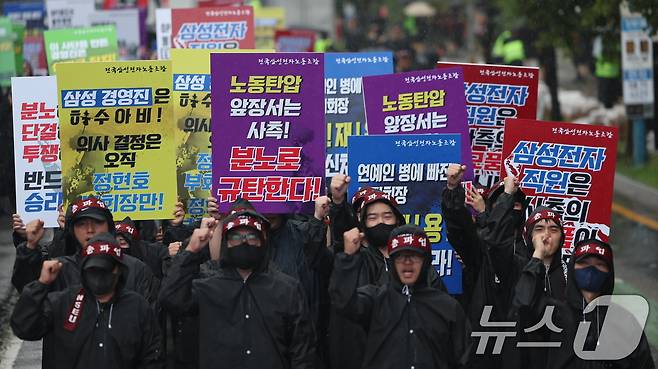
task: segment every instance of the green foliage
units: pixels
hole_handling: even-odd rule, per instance
[[[496,0],[500,16],[498,23],[498,30],[524,28],[535,34],[537,48],[550,46],[562,47],[575,52],[574,35],[600,35],[604,37],[604,44],[619,43],[620,37],[620,14],[619,7],[622,0]],[[633,11],[642,13],[654,29],[658,29],[658,13],[656,0],[628,0],[629,6]]]

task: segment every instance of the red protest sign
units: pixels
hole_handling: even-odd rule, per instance
[[[521,188],[530,200],[529,212],[537,206],[547,206],[561,213],[565,231],[564,255],[569,255],[574,244],[580,240],[593,237],[607,242],[610,235],[611,213],[618,134],[617,128],[558,122],[549,122],[520,119],[511,119],[506,121],[501,177],[513,175],[519,178]]]
[[[504,129],[506,119],[515,118],[536,119],[539,73],[539,68],[462,63],[451,63],[437,62],[437,68],[461,67],[464,71],[464,76],[468,122],[471,141],[474,177],[474,182],[486,187],[491,187],[499,181],[499,172],[502,155]]]
[[[313,52],[314,50],[316,33],[312,31],[299,29],[289,29],[285,30],[276,30],[275,35],[276,52]]]
[[[189,9],[172,9],[172,43],[174,48],[219,49],[253,49],[255,46],[254,13],[251,6],[199,8]]]

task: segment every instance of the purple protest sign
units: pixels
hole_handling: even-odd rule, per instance
[[[470,143],[468,139],[469,135],[464,87],[463,68],[447,68],[439,70],[428,70],[375,76],[363,77],[363,87],[368,133],[372,135],[381,134],[406,134],[449,133],[462,135],[461,152],[462,162],[467,166],[466,179],[473,179],[473,174]]]
[[[249,200],[261,213],[284,213],[312,211],[314,201],[322,192],[325,167],[324,76],[324,62],[322,53],[216,53],[211,55],[212,131],[213,193],[218,200],[220,211],[226,211],[231,203],[239,197]]]

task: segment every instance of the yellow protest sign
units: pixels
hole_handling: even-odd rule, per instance
[[[170,218],[176,199],[176,184],[174,136],[175,132],[171,99],[172,70],[170,61],[128,61],[124,62],[66,63],[58,64],[57,78],[60,121],[63,191],[65,203],[94,195],[102,198],[117,220],[127,216],[137,220]]]
[[[183,203],[186,211],[185,223],[189,224],[202,218],[206,212],[207,206],[207,200],[210,194],[212,180],[210,135],[211,131],[211,106],[210,57],[211,51],[206,49],[171,49],[173,77],[173,113],[176,130],[176,165],[178,196]],[[219,52],[247,53],[256,52],[273,52],[273,50],[255,50],[244,49]]]
[[[275,49],[275,33],[277,29],[283,29],[286,27],[285,16],[285,8],[281,7],[262,7],[258,8],[254,8],[255,20],[255,44],[257,49]]]

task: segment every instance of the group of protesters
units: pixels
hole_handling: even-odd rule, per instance
[[[394,198],[376,189],[363,187],[349,200],[346,192],[351,178],[340,174],[332,177],[328,196],[317,197],[313,214],[261,214],[246,200],[239,198],[225,215],[220,213],[216,198],[208,198],[207,217],[191,225],[184,224],[185,208],[178,202],[169,221],[118,221],[102,201],[93,197],[82,199],[61,210],[52,241],[44,242],[44,222],[38,219],[25,224],[19,215],[12,216],[16,257],[11,283],[21,293],[10,320],[14,335],[25,340],[43,340],[43,368],[344,368],[654,368],[654,364],[644,332],[632,352],[614,360],[606,358],[583,359],[577,349],[595,352],[602,341],[631,342],[633,333],[643,329],[629,312],[609,320],[613,307],[590,302],[614,292],[614,252],[608,244],[594,238],[578,241],[567,264],[561,255],[565,236],[559,212],[538,206],[526,217],[528,202],[516,178],[510,176],[483,194],[461,183],[466,167],[455,163],[448,167],[446,188],[440,194],[448,239],[462,265],[463,294],[450,296],[432,264],[432,243],[423,229],[407,223]],[[584,337],[580,331],[581,323],[589,323]],[[543,347],[522,342],[552,342]],[[505,341],[484,339],[506,335]]]

